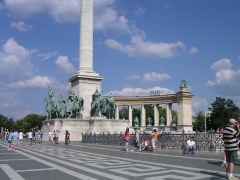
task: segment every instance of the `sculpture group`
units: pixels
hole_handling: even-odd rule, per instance
[[[46,110],[48,114],[47,119],[64,118],[82,118],[82,113],[84,106],[84,101],[81,97],[77,97],[73,92],[70,92],[68,98],[65,100],[60,94],[60,98],[55,97],[53,91],[52,91],[49,86],[48,95],[48,96],[49,97],[45,98],[46,108]]]
[[[55,97],[53,92],[49,86],[48,92],[48,96],[45,100],[46,106],[46,110],[48,114],[47,119],[66,118],[77,118],[82,119],[82,113],[84,109],[84,102],[83,98],[79,97],[78,97],[72,92],[70,92],[67,99],[65,100],[60,94],[60,98]],[[115,103],[113,97],[103,97],[101,93],[96,90],[94,94],[92,96],[91,111],[90,113],[91,117],[104,117],[108,119],[115,119]]]

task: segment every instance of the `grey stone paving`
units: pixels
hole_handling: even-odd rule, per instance
[[[0,179],[9,180],[20,180],[24,179],[29,180],[41,180],[45,179],[68,180],[80,179],[87,180],[105,180],[109,179],[120,180],[181,180],[189,179],[194,180],[212,180],[225,179],[224,169],[220,167],[222,155],[222,152],[199,152],[193,156],[186,156],[182,154],[180,150],[160,150],[156,153],[150,152],[127,152],[121,151],[119,147],[98,145],[93,145],[77,143],[73,143],[69,145],[44,143],[40,144],[34,143],[31,147],[25,142],[21,150],[7,150],[7,144],[4,142],[0,142]],[[235,168],[235,175],[240,179],[240,174],[236,174],[240,171],[240,167],[238,164]]]

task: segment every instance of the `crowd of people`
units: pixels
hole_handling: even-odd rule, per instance
[[[2,141],[4,141],[6,140],[8,144],[8,150],[15,149],[21,149],[21,148],[23,145],[23,140],[27,141],[30,147],[33,143],[33,141],[34,141],[40,144],[41,142],[42,144],[43,134],[43,129],[39,130],[35,128],[31,128],[28,132],[24,133],[20,130],[21,131],[13,130],[15,131],[10,131],[7,129],[3,129],[3,131],[1,133]],[[48,136],[49,142],[56,144],[60,143],[59,142],[59,138],[60,132],[59,130],[55,130],[51,131],[49,129]],[[66,129],[65,136],[65,144],[70,144],[70,132],[67,130]]]

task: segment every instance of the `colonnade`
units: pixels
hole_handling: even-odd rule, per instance
[[[133,107],[137,105],[142,107],[141,108],[141,126],[142,128],[147,126],[146,122],[147,118],[146,115],[145,105],[153,105],[154,112],[153,127],[162,127],[160,126],[164,125],[159,123],[159,113],[158,106],[162,104],[164,104],[166,109],[165,127],[169,128],[170,130],[173,123],[173,119],[175,120],[173,117],[173,105],[177,104],[176,105],[177,119],[177,130],[180,131],[184,130],[185,132],[190,131],[192,131],[192,94],[190,90],[189,90],[187,86],[181,86],[179,90],[176,94],[172,94],[152,96],[115,96],[114,98],[116,106],[116,111],[115,118],[119,120],[119,110],[121,106],[128,106],[129,126],[132,127],[133,121],[132,113]]]
[[[166,126],[171,126],[172,120],[172,103],[165,104],[166,106],[166,119],[165,117],[166,122]],[[154,116],[154,127],[158,127],[160,125],[159,120],[159,110],[158,108],[159,104],[153,104]],[[142,104],[140,105],[141,107],[141,126],[144,127],[146,126],[146,120],[147,122],[145,106],[146,105],[148,104]],[[131,126],[133,122],[133,118],[132,114],[133,106],[136,106],[137,104],[135,105],[127,105],[128,107],[128,112],[129,122],[130,126]],[[116,119],[119,119],[119,105],[116,105],[116,113],[115,115]]]

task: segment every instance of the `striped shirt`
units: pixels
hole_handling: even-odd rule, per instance
[[[226,127],[225,128],[223,134],[223,138],[225,149],[225,151],[237,151],[238,149],[238,139],[237,137],[239,133],[234,129],[228,126]]]

